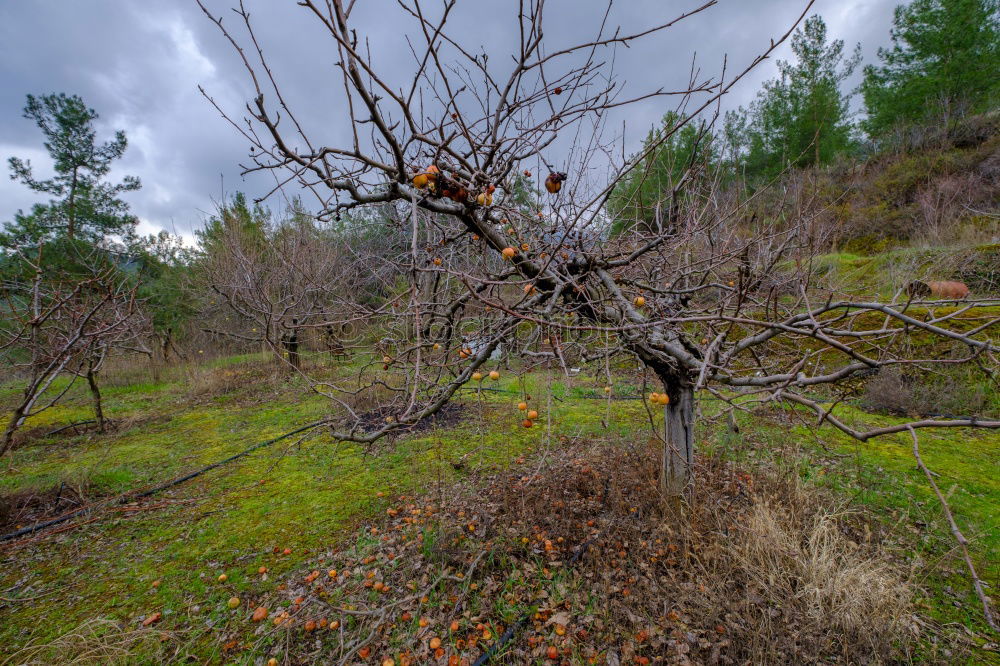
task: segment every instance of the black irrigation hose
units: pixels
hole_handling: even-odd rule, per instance
[[[533,613],[529,612],[521,617],[517,622],[509,627],[500,638],[498,642],[492,646],[485,652],[474,662],[473,666],[483,666],[488,663],[513,636],[519,630],[530,621]]]
[[[302,432],[324,425],[327,421],[322,419],[269,440],[258,443],[234,455],[137,494],[126,493],[108,502],[93,506],[83,508],[50,520],[23,528],[7,534],[0,536],[0,543],[31,534],[101,508],[123,504],[130,501],[147,497],[194,478],[209,471],[250,454],[255,451]]]

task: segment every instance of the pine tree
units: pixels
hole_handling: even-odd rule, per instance
[[[28,95],[23,117],[35,121],[45,138],[44,146],[53,160],[54,177],[43,180],[36,179],[29,161],[14,157],[9,159],[12,180],[18,180],[36,192],[47,194],[53,197],[48,203],[34,205],[30,213],[18,212],[13,223],[7,223],[0,237],[0,244],[7,247],[33,245],[56,239],[79,240],[96,244],[111,235],[127,235],[134,231],[137,221],[126,203],[118,197],[123,192],[138,190],[141,186],[137,178],[127,175],[120,184],[111,184],[104,181],[114,161],[122,157],[127,147],[125,133],[119,130],[109,142],[98,144],[94,124],[99,116],[78,97],[60,94],[38,96]]]
[[[674,205],[673,192],[683,181],[687,182],[716,161],[714,139],[711,133],[694,121],[687,122],[678,130],[674,129],[684,120],[680,114],[672,111],[664,115],[659,127],[652,129],[644,140],[641,154],[649,151],[643,160],[615,189],[609,198],[607,209],[613,220],[611,234],[616,235],[638,224],[647,229],[656,228],[670,216],[670,208]]]
[[[865,69],[861,88],[868,116],[862,124],[868,135],[877,140],[887,129],[901,125],[923,123],[935,117],[948,123],[969,113],[981,111],[995,106],[1000,96],[1000,0],[915,0],[910,4],[896,7],[891,35],[893,47],[879,50],[880,66],[869,65]]]
[[[852,144],[852,130],[848,106],[849,96],[841,93],[840,84],[852,74],[861,59],[858,46],[850,57],[845,57],[843,40],[827,41],[827,28],[821,16],[813,15],[793,35],[791,47],[796,59],[794,63],[778,61],[780,77],[766,82],[749,109],[727,114],[726,135],[738,143],[747,174],[752,177],[771,177],[787,168],[829,163],[836,155],[849,149]]]

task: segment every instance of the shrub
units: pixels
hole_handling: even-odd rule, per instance
[[[896,367],[883,369],[866,383],[861,403],[866,410],[896,415],[913,416],[971,416],[990,411],[990,394],[986,385],[975,376],[964,372],[948,371],[938,374],[919,374]]]

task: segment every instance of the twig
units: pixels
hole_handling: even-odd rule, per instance
[[[379,608],[365,611],[351,610],[343,607],[336,609],[340,612],[348,615],[377,617],[378,618],[372,631],[367,637],[354,643],[345,656],[339,662],[340,666],[344,666],[360,649],[374,638],[378,630],[381,619],[385,616],[386,612],[393,608],[420,598],[426,595],[445,579],[462,582],[469,579],[478,564],[489,551],[483,550],[473,559],[462,578],[445,573],[442,574],[420,592],[408,596]]]
[[[55,592],[54,590],[35,596],[31,597],[17,598],[11,598],[0,596],[0,601],[8,603],[25,602],[34,601],[45,597],[50,595]]]
[[[87,420],[76,422],[66,425],[45,433],[46,437],[54,435],[68,429],[73,428],[77,426],[95,423],[95,422],[92,418],[91,420]]]
[[[919,467],[923,471],[940,502],[945,515],[950,525],[951,531],[961,548],[965,562],[972,578],[974,589],[982,604],[985,618],[991,629],[996,632],[1000,632],[1000,628],[993,617],[988,598],[984,591],[982,582],[977,573],[968,550],[968,541],[958,527],[947,502],[934,480],[933,475],[923,462],[920,456],[918,439],[915,431],[911,426],[909,430],[913,443],[913,453]]]

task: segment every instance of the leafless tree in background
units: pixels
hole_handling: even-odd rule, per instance
[[[0,319],[0,356],[15,376],[22,375],[26,384],[21,399],[16,403],[0,442],[0,455],[4,454],[14,445],[14,436],[28,418],[56,404],[70,389],[78,378],[86,378],[92,398],[98,429],[103,433],[106,423],[97,377],[109,354],[140,340],[146,329],[145,320],[136,301],[135,286],[117,266],[106,262],[106,257],[81,259],[93,261],[92,271],[67,274],[46,268],[43,255],[47,248],[42,245],[36,257],[16,256],[28,272],[24,279],[13,278],[3,285],[2,315]],[[58,378],[67,375],[72,379],[61,385],[54,384]]]

